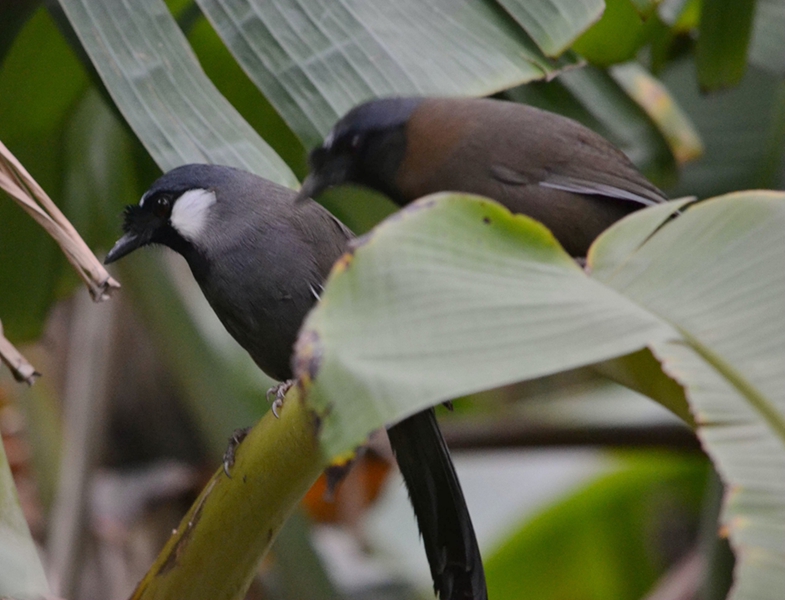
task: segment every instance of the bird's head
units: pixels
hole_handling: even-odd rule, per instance
[[[142,197],[138,205],[130,205],[126,208],[123,229],[124,233],[107,255],[104,262],[109,264],[141,247],[152,244],[166,245],[187,257],[195,250],[209,225],[217,200],[216,191],[226,179],[239,172],[227,167],[198,164],[190,164],[173,169],[158,179]]]
[[[312,151],[309,157],[310,173],[304,182],[298,198],[302,199],[316,196],[327,188],[346,183],[356,183],[377,189],[396,199],[397,193],[394,187],[395,174],[406,152],[406,123],[424,98],[393,97],[369,101],[354,108],[338,121],[325,139],[323,144]]]

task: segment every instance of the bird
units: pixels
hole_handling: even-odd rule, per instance
[[[354,236],[351,231],[319,204],[309,199],[298,201],[296,192],[250,173],[220,165],[190,164],[173,169],[155,181],[137,204],[126,207],[122,235],[103,261],[111,263],[146,245],[165,245],[184,257],[199,287],[223,325],[266,374],[280,382],[293,379],[292,350],[304,318],[318,300],[333,263],[343,255]],[[456,472],[433,410],[427,409],[388,427],[388,435],[415,512],[432,575],[434,590],[442,600],[487,600],[483,565],[471,519]]]
[[[667,201],[667,196],[641,174],[631,161],[605,138],[570,118],[519,103],[486,98],[393,97],[370,100],[353,108],[335,124],[322,143],[309,154],[310,172],[303,183],[299,198],[316,198],[324,189],[345,183],[359,184],[383,193],[401,207],[430,193],[446,191],[471,193],[491,198],[515,213],[530,216],[548,227],[567,252],[574,257],[584,257],[594,239],[610,225],[635,210]]]

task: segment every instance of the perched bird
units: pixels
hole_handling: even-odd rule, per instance
[[[369,101],[350,110],[333,128],[321,146],[313,150],[309,159],[311,170],[298,197],[315,197],[326,188],[348,182],[365,185],[385,194],[401,206],[427,194],[442,191],[466,192],[482,195],[498,201],[514,213],[529,215],[546,225],[572,256],[584,256],[593,240],[606,228],[632,211],[668,200],[664,194],[644,177],[623,153],[602,137],[569,118],[518,103],[490,99],[397,97]]]
[[[291,358],[297,334],[306,315],[316,301],[333,263],[342,255],[353,233],[313,200],[295,201],[296,193],[252,174],[228,167],[196,164],[179,167],[159,178],[143,196],[138,206],[129,206],[125,212],[124,233],[106,257],[108,264],[149,243],[168,246],[185,258],[202,291],[224,326],[264,372],[281,382],[292,378]],[[407,418],[387,430],[411,499],[430,564],[435,590],[443,600],[487,599],[483,567],[471,521],[453,464],[432,409]]]

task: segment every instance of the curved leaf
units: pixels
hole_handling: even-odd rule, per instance
[[[645,346],[649,340],[674,337],[673,329],[612,290],[588,277],[540,224],[524,216],[514,215],[494,202],[463,195],[436,195],[422,200],[390,218],[356,243],[356,250],[335,267],[318,307],[308,317],[298,346],[298,373],[316,373],[310,400],[323,418],[322,441],[329,456],[351,448],[370,430],[442,400],[631,353]]]
[[[207,162],[240,167],[277,182],[294,187],[297,181],[290,169],[252,129],[205,75],[171,14],[161,0],[152,0],[142,3],[106,2],[87,0],[61,0],[60,4],[117,106],[131,127],[161,168],[165,171],[184,163]]]
[[[441,401],[471,392],[627,354],[648,346],[662,362],[664,370],[684,387],[703,443],[715,462],[729,491],[723,521],[738,555],[736,598],[778,598],[785,586],[785,532],[780,515],[785,514],[785,369],[785,269],[785,193],[748,191],[702,202],[658,229],[672,208],[667,205],[639,211],[616,224],[596,242],[589,257],[592,278],[576,267],[543,227],[524,217],[514,216],[491,201],[456,195],[426,198],[375,228],[334,269],[319,306],[309,316],[297,346],[297,370],[310,388],[309,401],[322,417],[322,446],[330,456],[355,445],[369,430]]]
[[[553,72],[556,66],[540,52],[525,33],[491,3],[472,0],[395,0],[349,0],[326,3],[316,0],[197,0],[199,5],[241,65],[308,148],[319,143],[337,119],[356,104],[371,97],[398,94],[460,95],[487,95],[533,79],[540,79]]]
[[[603,270],[598,277],[639,304],[670,322],[681,334],[679,339],[651,342],[666,371],[685,387],[698,427],[698,433],[728,487],[723,519],[737,555],[737,585],[733,598],[775,598],[774,591],[785,589],[785,529],[780,518],[785,512],[785,391],[785,318],[785,275],[780,262],[785,252],[785,194],[771,192],[746,192],[726,196],[693,206],[670,227],[664,227],[611,274]],[[609,240],[600,238],[593,251],[598,263],[604,258]]]

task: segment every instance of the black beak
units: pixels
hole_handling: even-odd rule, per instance
[[[316,172],[312,172],[304,180],[300,190],[297,195],[295,202],[299,203],[308,198],[312,198],[316,196],[326,189],[328,186],[323,185],[318,174]]]
[[[103,263],[107,265],[125,256],[140,247],[146,244],[148,241],[145,237],[133,232],[128,232],[120,238],[106,256]]]
[[[353,181],[352,174],[354,170],[352,157],[343,154],[333,155],[323,148],[318,148],[311,153],[309,160],[311,167],[311,171],[305,179],[295,201],[300,202],[307,198],[315,198],[328,188]]]

